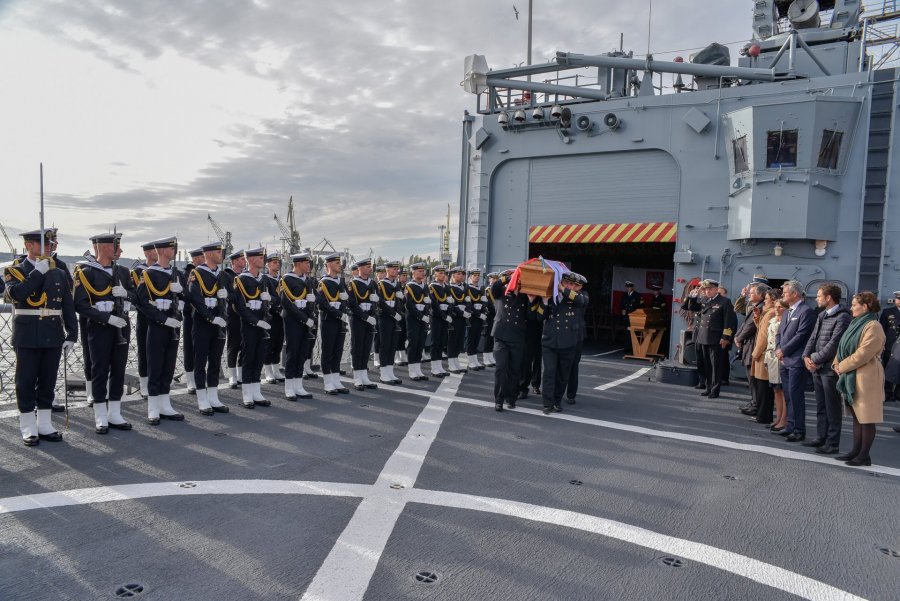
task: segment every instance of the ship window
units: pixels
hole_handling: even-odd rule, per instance
[[[749,171],[749,164],[747,154],[747,140],[745,135],[732,141],[733,146],[734,164],[734,173],[737,174]]]
[[[843,133],[825,129],[823,132],[822,142],[819,152],[817,165],[819,168],[835,170],[837,169],[838,162]]]
[[[781,130],[768,132],[767,145],[767,168],[795,167],[797,163],[797,148],[798,130]]]

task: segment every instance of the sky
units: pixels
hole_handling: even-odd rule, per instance
[[[293,196],[301,245],[316,247],[323,239],[358,256],[438,255],[438,227],[451,212],[451,249],[456,248],[462,118],[465,110],[475,111],[475,98],[460,87],[465,55],[483,53],[492,69],[524,64],[527,44],[527,0],[344,0],[328,3],[297,0],[151,0],[139,2],[84,0],[0,0],[0,219],[17,248],[22,245],[18,233],[38,227],[39,163],[44,162],[45,219],[60,228],[60,254],[79,255],[88,248],[88,236],[116,229],[122,231],[125,256],[137,257],[142,242],[177,234],[182,249],[194,248],[217,237],[207,221],[207,213],[232,233],[235,246],[281,246],[274,214],[286,217],[288,197]],[[624,32],[625,48],[642,57],[647,52],[649,0],[534,0],[533,63],[547,62],[558,50],[592,54],[614,50]],[[650,52],[661,61],[688,54],[712,42],[732,43],[732,63],[751,32],[752,0],[655,0],[650,21]]]

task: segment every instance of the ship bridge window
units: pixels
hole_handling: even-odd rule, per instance
[[[732,141],[733,149],[734,173],[739,174],[750,170],[747,154],[747,139],[746,135]]]
[[[797,163],[797,148],[798,130],[787,130],[769,131],[767,141],[767,168],[795,167]]]
[[[825,129],[823,135],[818,157],[817,167],[825,169],[836,170],[838,165],[839,155],[843,133]]]

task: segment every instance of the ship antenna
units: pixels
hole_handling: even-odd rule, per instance
[[[647,56],[650,57],[651,32],[652,14],[652,0],[648,0],[649,4],[648,17],[648,27],[647,50]]]

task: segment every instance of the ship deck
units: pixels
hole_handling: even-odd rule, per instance
[[[578,403],[545,417],[535,396],[500,414],[492,409],[493,370],[333,397],[322,394],[321,379],[306,382],[315,398],[290,404],[275,385],[262,387],[274,406],[249,410],[240,408],[238,391],[220,391],[231,412],[208,418],[197,415],[195,400],[180,388],[172,398],[187,420],[153,427],[144,423],[145,405],[133,395],[122,407],[134,431],[95,435],[90,408],[74,406],[64,442],[23,447],[14,416],[0,419],[0,599],[112,599],[124,584],[144,587],[136,596],[149,599],[585,599],[894,599],[900,587],[900,436],[889,427],[900,420],[898,403],[889,403],[873,449],[873,467],[855,469],[774,436],[736,411],[746,398],[746,386],[730,385],[719,400],[702,399],[693,389],[651,382],[643,364],[599,349],[584,354]],[[815,408],[808,395],[808,429],[814,432]],[[849,419],[845,422],[842,451],[850,447]]]

